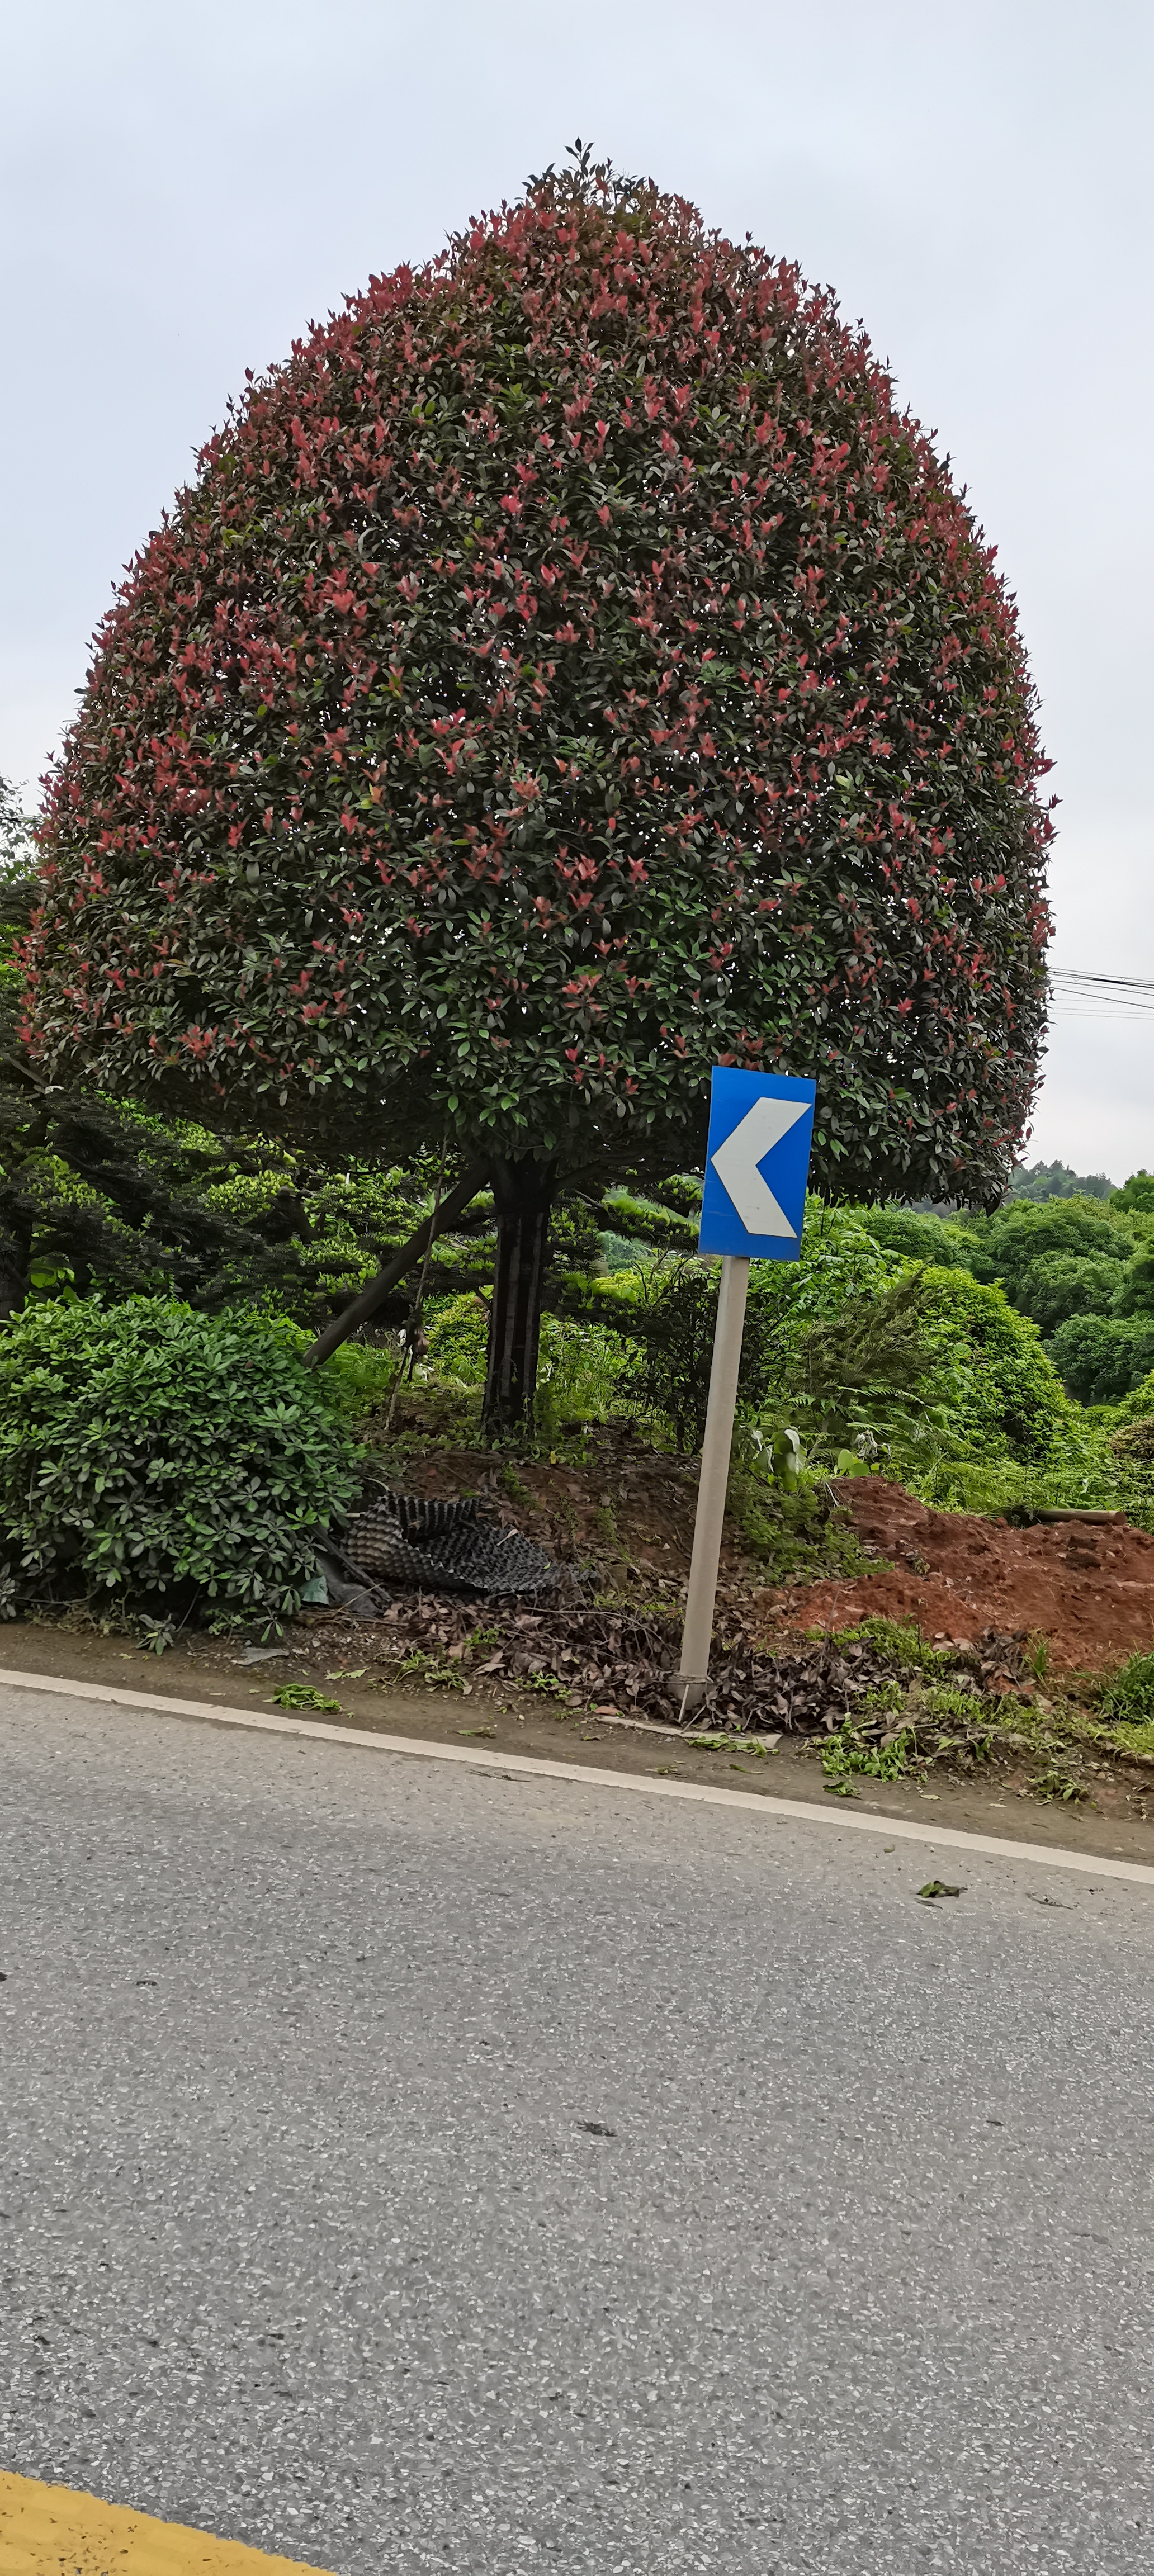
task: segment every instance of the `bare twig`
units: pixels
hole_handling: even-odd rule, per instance
[[[438,1220],[441,1203],[447,1143],[447,1127],[443,1134],[441,1152],[428,1237],[415,1299],[408,1326],[405,1357],[392,1386],[382,1437],[384,1441],[388,1439],[400,1390],[406,1376],[411,1377],[414,1369],[421,1314],[433,1243],[438,1227]]]

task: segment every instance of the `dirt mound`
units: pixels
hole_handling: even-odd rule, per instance
[[[835,1564],[846,1519],[867,1552],[890,1562],[890,1570],[812,1580],[814,1549],[797,1546],[797,1576],[785,1574],[791,1555],[779,1551],[774,1570],[728,1515],[718,1591],[717,1633],[779,1649],[797,1629],[851,1626],[868,1615],[915,1622],[929,1641],[977,1644],[983,1637],[1040,1634],[1050,1641],[1052,1668],[1097,1670],[1154,1641],[1154,1537],[1121,1524],[1055,1523],[1019,1530],[997,1519],[930,1510],[893,1482],[865,1477],[841,1481],[835,1489],[840,1510],[819,1541],[827,1564]],[[561,1568],[594,1568],[601,1588],[681,1620],[692,1546],[698,1466],[651,1448],[630,1425],[595,1426],[585,1437],[584,1458],[511,1456],[424,1442],[416,1419],[408,1452],[382,1466],[383,1479],[430,1498],[478,1494],[484,1511],[533,1539]]]
[[[998,1520],[930,1510],[892,1482],[871,1478],[846,1480],[836,1490],[865,1548],[891,1561],[891,1568],[848,1582],[802,1586],[764,1601],[762,1625],[767,1639],[784,1625],[845,1627],[871,1615],[917,1622],[927,1639],[976,1640],[984,1631],[1036,1632],[1048,1639],[1055,1668],[1097,1669],[1134,1649],[1154,1645],[1154,1536],[1119,1523],[1060,1522],[1016,1529]]]

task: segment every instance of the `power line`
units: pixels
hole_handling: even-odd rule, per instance
[[[1154,995],[1154,979],[1140,979],[1108,974],[1104,975],[1081,970],[1055,968],[1050,969],[1051,982],[1082,986],[1104,987]]]
[[[1064,1020],[1079,1018],[1116,1019],[1124,1013],[1154,1017],[1154,980],[1068,969],[1051,968],[1050,983],[1055,1005],[1054,1017]]]

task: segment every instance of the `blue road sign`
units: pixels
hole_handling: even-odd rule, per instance
[[[795,1260],[799,1257],[816,1094],[815,1081],[717,1066],[712,1071],[711,1103],[699,1251],[772,1260]]]

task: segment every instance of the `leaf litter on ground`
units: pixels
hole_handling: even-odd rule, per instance
[[[962,1757],[989,1732],[983,1696],[990,1675],[1021,1672],[1023,1639],[988,1636],[958,1647],[938,1648],[930,1659],[935,1679],[954,1685],[949,1722],[938,1724],[931,1708],[893,1713],[894,1679],[917,1686],[908,1638],[887,1632],[810,1636],[767,1649],[729,1612],[719,1626],[707,1691],[692,1713],[684,1713],[677,1675],[681,1646],[680,1621],[658,1604],[523,1602],[429,1593],[394,1598],[376,1622],[358,1626],[357,1646],[376,1648],[377,1686],[415,1681],[460,1691],[479,1681],[497,1689],[507,1684],[560,1698],[594,1715],[636,1718],[678,1729],[695,1748],[721,1751],[738,1737],[789,1735],[827,1743],[848,1725],[862,1743],[888,1749],[901,1734],[920,1757],[947,1746]]]

